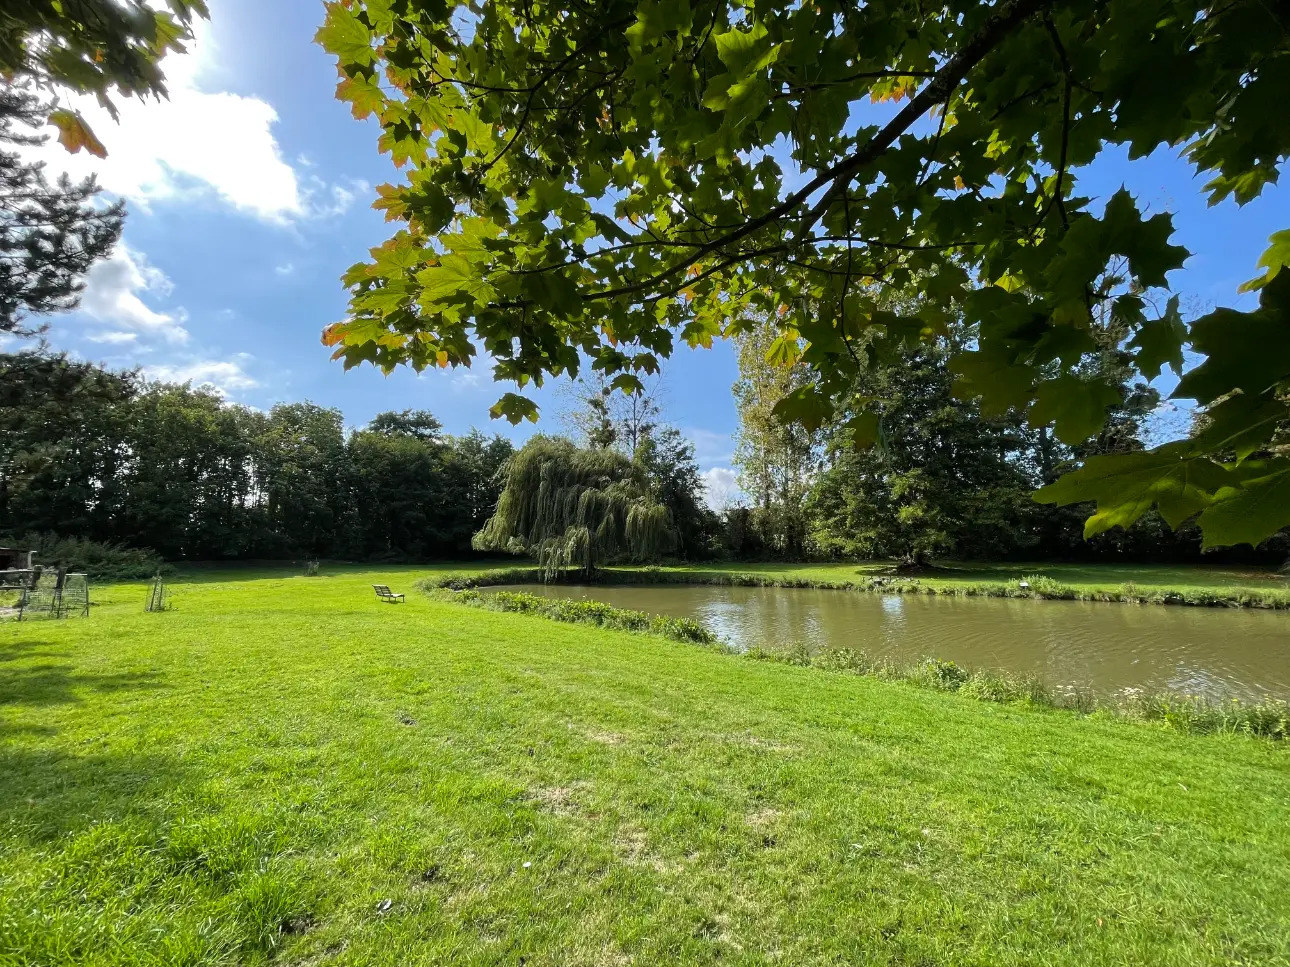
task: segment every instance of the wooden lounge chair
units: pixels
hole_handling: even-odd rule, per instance
[[[403,593],[394,593],[387,585],[372,585],[373,588],[379,600],[389,603],[405,601]]]

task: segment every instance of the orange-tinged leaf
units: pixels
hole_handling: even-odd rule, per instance
[[[362,120],[381,110],[385,106],[387,99],[374,78],[361,75],[355,77],[347,76],[337,84],[336,97],[351,104],[353,116],[358,120]]]
[[[913,95],[918,87],[918,79],[911,77],[895,77],[876,82],[871,89],[871,102],[875,103],[890,102],[898,102]]]
[[[343,329],[344,323],[333,323],[324,328],[321,339],[323,345],[329,347],[337,345],[343,341]]]
[[[966,190],[967,186],[963,180],[960,176],[956,176],[954,180],[954,184],[956,189],[961,191]]]
[[[63,109],[52,111],[48,122],[59,129],[58,141],[71,153],[77,153],[83,149],[98,158],[106,158],[107,154],[106,148],[98,139],[79,113]]]

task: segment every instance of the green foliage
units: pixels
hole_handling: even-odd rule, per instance
[[[425,588],[460,590],[543,581],[610,584],[686,584],[745,587],[779,587],[894,594],[1113,602],[1145,604],[1290,610],[1290,590],[1265,589],[1251,584],[1193,586],[1181,578],[1170,578],[1140,587],[1131,582],[1115,587],[1091,580],[1078,584],[1062,582],[1050,576],[1033,574],[1017,579],[972,579],[962,574],[916,579],[878,575],[868,571],[856,572],[860,579],[834,576],[838,573],[827,565],[807,565],[797,573],[780,571],[777,564],[767,571],[744,571],[721,569],[622,568],[603,569],[590,576],[575,568],[552,573],[536,568],[491,569],[469,574],[451,573],[424,581]],[[1090,569],[1096,576],[1100,565]]]
[[[906,667],[850,649],[826,649],[811,653],[797,647],[788,649],[758,648],[746,654],[755,660],[845,674],[863,675],[992,703],[1074,711],[1084,715],[1117,718],[1157,725],[1178,732],[1194,735],[1243,735],[1281,741],[1290,740],[1290,703],[1282,701],[1243,702],[1235,699],[1220,701],[1174,693],[1145,693],[1133,688],[1103,700],[1082,689],[1050,689],[1037,680],[991,670],[968,670],[952,662],[929,657]]]
[[[757,537],[757,550],[795,559],[803,557],[807,546],[808,522],[804,505],[824,442],[818,426],[783,420],[781,414],[793,411],[803,397],[813,392],[808,370],[796,363],[801,348],[795,333],[777,335],[775,327],[765,319],[753,322],[735,338],[740,377],[732,388],[739,418],[733,462],[738,471],[740,485],[752,505],[751,526]]]
[[[166,572],[170,570],[159,555],[147,548],[128,547],[118,544],[98,542],[75,537],[62,537],[52,533],[24,533],[0,539],[0,544],[36,551],[34,564],[46,569],[62,568],[73,573],[84,573],[94,582],[123,581],[150,578],[159,571]]]
[[[92,95],[117,118],[112,95],[165,97],[166,90],[160,62],[169,51],[184,52],[194,19],[208,16],[206,0],[166,0],[165,5],[130,0],[10,0],[0,18],[0,73],[9,81],[47,91],[67,90]],[[60,130],[60,140],[72,153],[84,149],[103,158],[106,150],[78,112],[61,109],[47,113],[49,122]]]
[[[645,433],[636,449],[633,459],[640,468],[654,500],[667,510],[677,535],[675,553],[683,559],[697,560],[710,556],[718,540],[719,520],[705,503],[705,489],[695,457],[694,445],[674,427],[664,426]]]
[[[520,592],[499,591],[484,593],[465,589],[455,593],[454,600],[473,606],[498,611],[531,614],[566,623],[586,623],[609,629],[652,634],[678,641],[710,645],[720,644],[720,639],[699,622],[685,618],[652,615],[637,611],[617,608],[594,600],[575,600],[560,598],[547,598]]]
[[[473,541],[476,549],[528,554],[535,558],[549,577],[566,568],[577,567],[589,575],[600,565],[623,555],[639,561],[657,558],[675,547],[676,535],[668,508],[654,501],[636,466],[623,455],[608,449],[580,449],[562,438],[536,436],[509,461],[495,513]]]
[[[27,161],[18,151],[0,150],[0,332],[28,336],[39,330],[25,320],[75,308],[84,287],[84,275],[94,262],[108,255],[120,237],[124,213],[124,202],[103,204],[94,178],[75,183],[64,175],[51,186],[44,173],[43,164]],[[0,146],[30,149],[45,142],[45,136],[36,133],[43,122],[41,101],[24,90],[8,86],[0,90]]]
[[[431,413],[380,413],[368,427],[345,434],[341,413],[309,403],[278,404],[267,414],[227,402],[211,391],[185,386],[141,383],[135,373],[116,373],[40,351],[0,356],[0,530],[40,530],[102,542],[151,547],[169,559],[286,558],[301,557],[412,559],[459,555],[492,513],[500,489],[499,470],[514,450],[505,439],[474,433],[458,438],[444,436]]]
[[[469,366],[479,343],[493,354],[497,379],[525,384],[578,370],[584,356],[628,390],[681,340],[693,347],[745,331],[750,318],[773,319],[781,337],[770,343],[775,366],[803,366],[817,378],[782,398],[778,414],[810,430],[852,407],[852,383],[871,361],[944,333],[950,321],[965,318],[976,338],[955,348],[951,367],[992,416],[1014,406],[1075,444],[1103,425],[1115,386],[1081,366],[1110,343],[1129,346],[1144,378],[1181,363],[1184,348],[1213,355],[1195,377],[1210,400],[1287,376],[1286,282],[1279,236],[1262,262],[1263,308],[1211,316],[1234,336],[1216,344],[1201,319],[1188,346],[1175,307],[1151,319],[1146,292],[1166,287],[1189,253],[1173,244],[1171,216],[1150,214],[1124,189],[1102,202],[1079,195],[1077,176],[1108,147],[1126,146],[1133,158],[1181,145],[1212,200],[1250,201],[1277,178],[1290,146],[1281,111],[1290,95],[1290,44],[1282,8],[1268,2],[969,0],[943,9],[883,0],[858,6],[642,0],[524,5],[332,0],[317,40],[338,58],[341,97],[380,121],[380,147],[409,172],[402,183],[380,187],[378,207],[401,226],[396,237],[346,274],[351,311],[323,337],[345,364]],[[1099,502],[1099,519],[1127,523],[1155,502],[1120,471],[1128,457],[1114,456],[1047,498]],[[1275,513],[1251,513],[1243,530],[1221,513],[1199,520],[1209,546],[1257,540],[1276,531]],[[1201,502],[1236,501],[1257,476],[1189,484]],[[537,418],[533,402],[511,392],[494,410],[512,420]],[[1114,261],[1127,272],[1117,292],[1097,284]],[[1191,459],[1222,463],[1227,457],[1199,442]],[[917,293],[916,312],[889,309]]]
[[[1033,544],[1029,490],[1032,484],[1024,458],[1030,444],[1018,417],[986,417],[977,406],[953,400],[948,346],[932,345],[904,351],[891,364],[875,366],[856,382],[856,395],[878,419],[878,445],[857,447],[854,432],[844,422],[830,433],[822,472],[814,479],[806,508],[815,545],[826,555],[842,557],[897,557],[910,564],[922,564],[936,556],[971,557],[1008,555]]]

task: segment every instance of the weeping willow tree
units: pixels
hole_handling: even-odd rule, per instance
[[[509,462],[495,513],[473,540],[476,549],[526,553],[536,558],[548,581],[565,569],[578,568],[590,576],[597,566],[617,558],[652,560],[676,547],[676,535],[668,509],[650,498],[637,466],[616,451],[606,449],[584,450],[561,438],[538,436],[529,441]]]

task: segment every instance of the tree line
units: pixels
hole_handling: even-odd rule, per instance
[[[923,565],[936,558],[1086,559],[1111,557],[1166,562],[1199,560],[1203,536],[1193,520],[1173,529],[1152,509],[1132,525],[1086,537],[1085,520],[1095,509],[1089,504],[1062,506],[1035,502],[1034,492],[1099,457],[1145,453],[1148,420],[1161,404],[1161,394],[1135,374],[1122,347],[1112,342],[1082,366],[1116,389],[1107,402],[1101,430],[1081,445],[1064,444],[1048,423],[1033,427],[1017,407],[994,410],[956,395],[955,353],[973,337],[969,326],[953,325],[945,337],[904,347],[894,360],[872,362],[854,381],[850,408],[813,432],[777,417],[774,406],[812,382],[810,371],[775,359],[776,330],[762,322],[737,339],[740,377],[734,388],[740,419],[735,460],[745,501],[725,513],[726,544],[734,555],[756,557],[895,558],[911,565]],[[1290,554],[1290,531],[1283,531],[1254,548],[1223,551],[1224,558],[1279,563]],[[1210,418],[1203,408],[1193,418],[1192,435],[1203,432]],[[1290,420],[1277,437],[1290,439]]]
[[[412,560],[463,555],[497,503],[499,471],[514,451],[508,440],[474,431],[464,436],[447,435],[434,415],[421,410],[381,413],[364,427],[347,432],[341,411],[307,402],[281,403],[266,412],[229,402],[207,389],[144,380],[137,372],[115,372],[59,354],[36,350],[0,356],[0,535],[42,533],[153,549],[170,560],[281,559],[304,556],[372,560]]]

